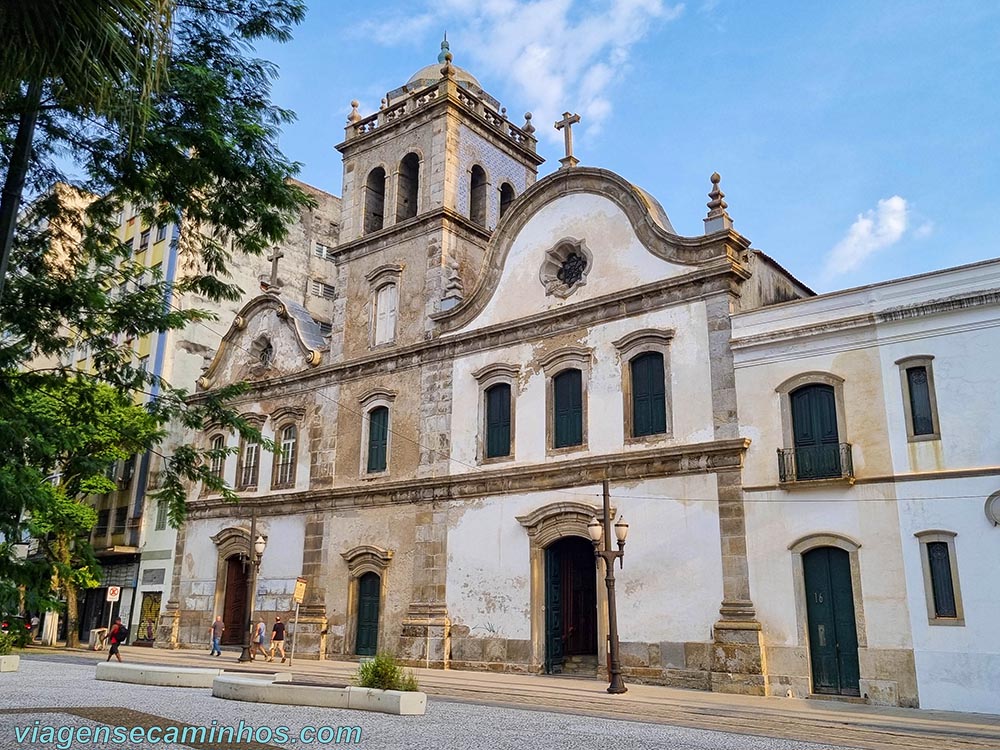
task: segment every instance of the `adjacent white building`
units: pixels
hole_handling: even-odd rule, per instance
[[[750,439],[744,475],[751,588],[762,624],[772,692],[805,695],[815,692],[850,693],[849,682],[870,700],[933,708],[995,712],[1000,706],[1000,649],[994,637],[1000,609],[1000,593],[995,572],[1000,564],[1000,532],[996,498],[1000,487],[1000,429],[990,417],[1000,407],[996,371],[1000,340],[1000,260],[986,262],[805,299],[734,315],[732,340],[742,435]]]

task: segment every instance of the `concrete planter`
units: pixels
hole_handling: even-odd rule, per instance
[[[15,672],[19,670],[19,655],[9,655],[0,656],[0,673],[5,672]]]
[[[145,685],[177,687],[211,688],[216,677],[223,674],[224,670],[220,668],[198,668],[105,662],[97,664],[96,679]],[[235,672],[248,679],[258,682],[287,681],[291,680],[291,674],[278,672],[244,673]]]
[[[351,687],[349,691],[349,709],[367,710],[399,715],[424,715],[427,701],[426,694],[415,691],[402,691],[373,689],[369,688]]]
[[[289,683],[269,682],[233,674],[225,674],[215,678],[212,688],[213,696],[224,699],[263,703],[363,710],[399,715],[424,715],[426,708],[426,694],[419,692],[388,691],[355,687],[332,687]]]

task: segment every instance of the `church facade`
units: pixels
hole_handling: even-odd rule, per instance
[[[308,581],[297,633],[297,652],[315,658],[355,658],[388,650],[414,666],[599,676],[607,670],[607,594],[586,526],[602,513],[602,483],[608,482],[613,515],[631,524],[616,594],[625,678],[670,685],[765,695],[843,694],[892,705],[921,705],[921,657],[913,624],[921,549],[948,539],[945,519],[909,533],[934,532],[909,545],[896,496],[875,504],[859,478],[874,471],[894,488],[896,474],[926,471],[925,458],[906,471],[887,457],[891,420],[865,426],[872,446],[852,450],[837,406],[857,374],[843,375],[837,355],[819,365],[797,348],[795,336],[829,335],[835,324],[804,332],[786,322],[827,304],[733,229],[717,174],[712,177],[704,235],[680,237],[656,199],[611,171],[579,166],[569,149],[560,169],[539,181],[534,125],[512,123],[501,106],[443,50],[441,59],[387,95],[379,112],[367,118],[352,110],[341,145],[344,173],[338,243],[325,254],[334,298],[327,332],[281,283],[281,273],[239,312],[198,384],[202,392],[245,379],[253,384],[238,406],[281,450],[273,454],[212,428],[197,437],[204,445],[230,445],[237,454],[214,467],[242,496],[236,507],[193,487],[188,521],[177,537],[169,595],[158,632],[161,646],[201,644],[214,617],[221,614],[237,640],[251,612],[246,597],[251,520],[267,539],[253,607],[268,620],[290,614],[296,578]],[[808,605],[823,587],[842,608],[836,612]],[[924,418],[924,400],[906,402]],[[786,356],[757,356],[774,345]],[[995,299],[979,306],[995,317]],[[944,567],[927,574],[940,583]]]

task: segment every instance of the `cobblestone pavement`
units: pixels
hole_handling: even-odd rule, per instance
[[[94,655],[87,660],[57,656],[32,656],[22,658],[20,672],[0,674],[0,748],[58,748],[62,750],[109,750],[123,745],[76,742],[17,743],[15,728],[51,725],[60,727],[141,726],[224,726],[287,727],[290,741],[306,726],[361,727],[361,739],[357,746],[383,749],[502,750],[599,748],[606,750],[820,750],[831,746],[640,722],[461,702],[435,697],[430,699],[425,717],[401,717],[367,712],[243,703],[212,698],[208,690],[138,686],[94,680]],[[127,748],[166,750],[191,747],[201,750],[269,750],[286,747],[323,747],[333,743],[307,745],[302,742],[281,744],[258,733],[259,742],[228,743],[129,743]]]

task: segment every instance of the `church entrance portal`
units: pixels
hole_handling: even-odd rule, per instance
[[[225,630],[222,637],[222,644],[242,644],[244,633],[248,628],[248,617],[246,596],[248,579],[248,566],[239,555],[233,555],[226,560],[226,583],[224,600],[223,619],[225,626]]]
[[[553,543],[545,549],[546,609],[546,673],[557,674],[566,671],[567,663],[581,661],[578,657],[592,657],[582,661],[596,666],[597,646],[597,602],[595,560],[592,544],[588,540],[578,537],[566,537]]]

